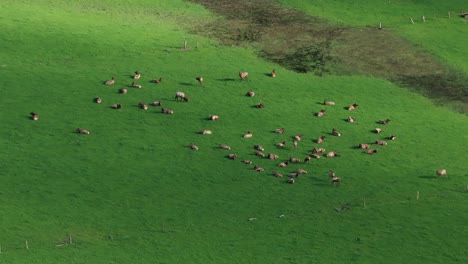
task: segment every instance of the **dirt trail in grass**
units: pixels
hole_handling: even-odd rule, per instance
[[[408,41],[400,37],[389,29],[367,28],[354,28],[332,25],[323,20],[309,16],[299,11],[285,8],[271,0],[258,0],[254,1],[242,0],[235,1],[227,0],[188,0],[203,5],[213,12],[224,17],[214,22],[195,29],[196,33],[216,38],[224,44],[229,45],[250,45],[255,47],[260,51],[259,55],[266,59],[277,63],[289,69],[302,73],[311,72],[320,75],[329,73],[334,74],[359,74],[377,77],[385,78],[399,85],[410,88],[441,102],[449,101],[459,111],[468,113],[468,77],[462,73],[448,67],[429,54],[422,51]]]

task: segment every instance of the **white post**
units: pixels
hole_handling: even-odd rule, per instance
[[[187,42],[185,38],[184,39],[184,49],[187,49]]]
[[[69,243],[70,245],[73,244],[73,240],[71,235],[69,235]]]
[[[29,250],[28,240],[26,240],[25,243],[26,249]]]
[[[410,17],[411,23],[414,24],[414,20]]]
[[[425,17],[426,16],[422,16],[423,22],[426,22]]]
[[[448,16],[450,20],[451,17],[451,13],[452,12],[448,11]]]
[[[419,200],[419,191],[417,191],[416,198],[416,200]]]
[[[365,198],[363,198],[363,203],[365,209],[366,207],[366,202]]]
[[[379,22],[379,29],[382,29],[382,22]]]

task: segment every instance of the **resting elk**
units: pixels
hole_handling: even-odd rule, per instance
[[[76,130],[79,134],[83,134],[88,135],[91,133],[89,131],[85,129],[77,128]]]
[[[143,87],[135,82],[132,82],[131,86],[135,88],[141,89]]]
[[[447,176],[447,172],[446,169],[443,169],[436,171],[436,176],[440,177],[445,176]]]
[[[334,106],[336,104],[332,101],[328,101],[324,100],[323,104],[326,105],[330,106]]]
[[[358,105],[359,104],[355,103],[354,104],[347,107],[348,110],[351,111],[355,110]]]
[[[247,79],[249,75],[248,72],[239,72],[239,76],[241,80],[243,80]]]
[[[339,132],[334,128],[332,130],[332,135],[337,136],[341,136],[341,133]]]
[[[323,109],[321,110],[316,114],[318,116],[316,117],[321,117],[325,116],[325,110]]]
[[[32,119],[35,121],[37,121],[39,119],[39,115],[37,113],[33,112],[30,113]]]
[[[113,76],[111,80],[108,80],[104,83],[107,85],[111,85],[115,84],[115,79]]]
[[[135,71],[135,73],[133,77],[133,79],[140,79],[141,78],[141,74],[137,71]]]

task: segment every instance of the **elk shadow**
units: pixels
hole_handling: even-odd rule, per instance
[[[193,83],[183,82],[179,82],[179,85],[188,86],[194,86],[194,84]]]
[[[222,78],[218,79],[215,80],[219,81],[235,81],[235,79],[233,78]]]

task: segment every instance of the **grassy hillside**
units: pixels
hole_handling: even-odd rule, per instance
[[[259,60],[254,50],[222,46],[212,40],[189,34],[178,25],[214,19],[203,7],[179,1],[33,1],[7,1],[1,3],[0,73],[4,76],[1,88],[0,136],[1,261],[7,263],[351,263],[388,263],[392,262],[431,263],[466,263],[464,223],[468,216],[465,209],[467,177],[465,159],[467,155],[468,127],[467,117],[433,105],[429,100],[381,79],[361,77],[319,77],[291,72],[271,63]],[[280,168],[276,164],[291,157],[305,158],[316,145],[315,140],[324,133],[327,137],[323,147],[341,154],[340,158],[326,158]],[[373,156],[363,154],[355,145],[384,138],[394,133],[398,139],[383,147],[374,146],[379,152]],[[137,107],[138,102],[150,102],[159,99],[164,106],[174,110],[174,115],[162,115],[158,106],[146,111]],[[279,162],[253,156],[255,144],[260,144],[270,153],[279,154]],[[286,184],[287,175],[299,168],[308,170],[308,175],[301,175],[293,185]],[[314,117],[324,99],[333,100],[338,105],[326,108],[325,118]],[[327,174],[332,168],[343,181],[339,187],[331,186]],[[142,72],[141,89],[129,88],[135,70]],[[372,133],[377,120],[392,119],[381,134]],[[174,102],[175,91],[185,91],[191,102]],[[291,137],[299,133],[304,135],[296,151],[291,147]],[[435,170],[448,169],[449,179],[435,179]],[[250,76],[247,81],[238,81],[238,70],[247,70]],[[352,114],[343,108],[355,102],[360,105]],[[287,140],[288,148],[278,150],[273,144]],[[90,136],[74,133],[78,127],[90,130]],[[204,87],[199,87],[195,79],[199,74],[205,78]],[[340,138],[329,135],[333,127],[344,134]],[[31,121],[29,114],[33,110],[40,115],[39,121]],[[102,83],[114,75],[116,85],[107,86]],[[238,161],[225,158],[229,152],[239,154]],[[248,129],[255,135],[250,140],[241,137]],[[262,174],[251,170],[255,164],[266,169]],[[277,79],[266,76],[274,67],[278,73]],[[284,179],[271,176],[273,169],[283,173]],[[213,135],[199,135],[201,129],[212,129]],[[221,116],[219,121],[206,120],[212,113]],[[163,83],[153,84],[149,80],[163,76]],[[233,149],[228,152],[217,147],[227,143]],[[283,135],[271,132],[280,127],[287,128]],[[347,115],[356,117],[357,123],[345,122]],[[194,152],[187,147],[192,142],[201,148]],[[120,111],[109,108],[116,103],[124,104]],[[125,86],[129,94],[121,95],[116,91]],[[252,107],[259,102],[266,104],[264,110]],[[185,36],[190,50],[181,50]],[[251,98],[244,95],[251,89],[258,95]],[[102,97],[103,104],[93,103],[94,97]],[[253,160],[253,165],[241,164],[242,159]],[[344,204],[351,209],[337,212]]]

